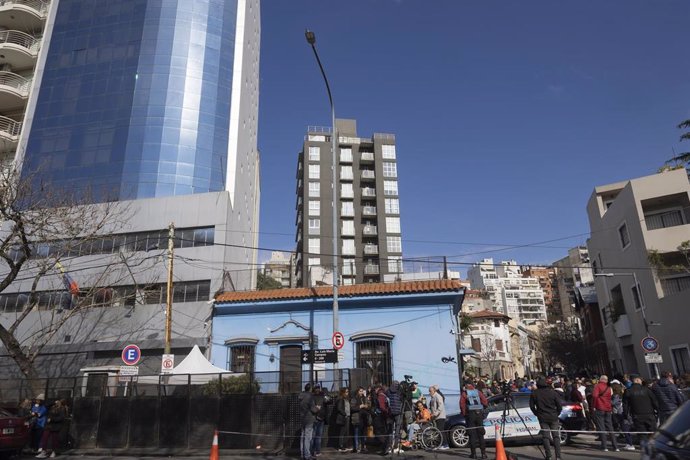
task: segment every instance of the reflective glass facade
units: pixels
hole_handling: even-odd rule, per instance
[[[60,0],[26,149],[23,171],[58,189],[85,190],[97,201],[169,196],[223,190],[226,171],[237,4],[236,0]]]

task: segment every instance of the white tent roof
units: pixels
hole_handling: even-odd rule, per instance
[[[216,366],[209,362],[196,344],[189,354],[174,368],[172,373],[173,375],[184,374],[229,374],[231,372]]]

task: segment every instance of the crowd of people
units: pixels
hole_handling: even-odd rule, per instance
[[[465,378],[459,408],[464,416],[468,434],[471,458],[487,458],[486,452],[484,423],[490,398],[505,393],[530,393],[530,409],[539,421],[546,456],[550,459],[552,447],[557,460],[561,457],[559,430],[559,418],[563,405],[579,403],[587,420],[588,428],[598,432],[602,450],[620,450],[619,441],[624,442],[623,449],[634,451],[641,442],[673,413],[686,399],[681,390],[688,388],[689,379],[676,379],[667,371],[660,378],[647,382],[635,375],[618,375],[610,380],[605,374],[594,378],[570,378],[563,376],[540,377],[534,380],[523,378],[507,380],[493,380],[487,377]],[[321,455],[325,423],[334,424],[331,433],[337,433],[337,444],[339,452],[366,452],[368,445],[376,444],[380,446],[378,453],[387,454],[414,446],[416,432],[428,424],[433,424],[441,431],[442,441],[438,449],[448,449],[448,441],[445,429],[446,413],[445,397],[437,385],[430,386],[428,396],[424,395],[415,381],[393,381],[390,386],[377,385],[366,388],[359,387],[352,395],[346,387],[331,398],[319,385],[306,385],[299,398],[301,428],[301,456],[303,460],[311,460]],[[367,442],[374,439],[379,442]]]
[[[32,400],[24,399],[18,406],[17,416],[26,418],[29,425],[30,433],[29,442],[26,448],[36,455],[36,458],[53,458],[57,456],[57,450],[65,444],[68,432],[69,408],[66,400],[56,400],[47,407],[45,403],[45,397],[42,393]]]

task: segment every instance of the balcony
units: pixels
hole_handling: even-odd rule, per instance
[[[19,29],[28,30],[38,30],[42,29],[50,4],[49,0],[0,0],[0,27],[10,30],[15,30]]]
[[[366,244],[368,245],[364,245],[364,254],[370,255],[374,255],[378,254],[378,245]]]
[[[373,162],[374,160],[374,153],[372,152],[363,151],[362,153],[361,151],[361,161],[364,162]]]
[[[378,265],[365,265],[364,270],[364,274],[367,275],[378,275],[379,273],[379,269]]]
[[[340,193],[341,198],[347,198],[351,199],[354,198],[354,194],[353,190],[349,190],[349,189],[347,190],[341,190],[341,195]]]
[[[374,180],[375,178],[375,172],[372,170],[362,170],[361,173],[361,179],[366,180]]]
[[[377,227],[368,225],[363,227],[363,235],[368,236],[376,236],[377,234]]]
[[[363,207],[362,208],[362,214],[365,216],[376,216],[376,207],[374,206],[365,206]]]
[[[23,32],[15,30],[5,30],[0,32],[0,55],[5,57],[0,59],[0,64],[9,63],[14,69],[24,69],[33,68],[40,48],[40,41],[32,36]]]
[[[29,91],[31,80],[25,78],[12,72],[0,71],[0,106],[6,111],[16,110],[25,106]]]
[[[362,197],[365,198],[376,198],[376,190],[375,188],[367,187],[363,187],[361,190]]]
[[[8,117],[0,116],[0,139],[15,145],[18,141],[20,133],[21,133],[22,123],[9,118]]]

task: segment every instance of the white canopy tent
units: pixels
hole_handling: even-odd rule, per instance
[[[222,368],[213,365],[203,354],[196,344],[188,355],[173,369],[172,373],[159,375],[164,376],[169,376],[162,382],[166,384],[181,385],[189,383],[194,384],[204,384],[210,381],[218,380],[220,373],[224,377],[244,375],[241,373],[234,373]],[[158,383],[159,376],[145,377],[141,376],[137,379],[139,383]],[[155,382],[148,380],[155,379]]]

